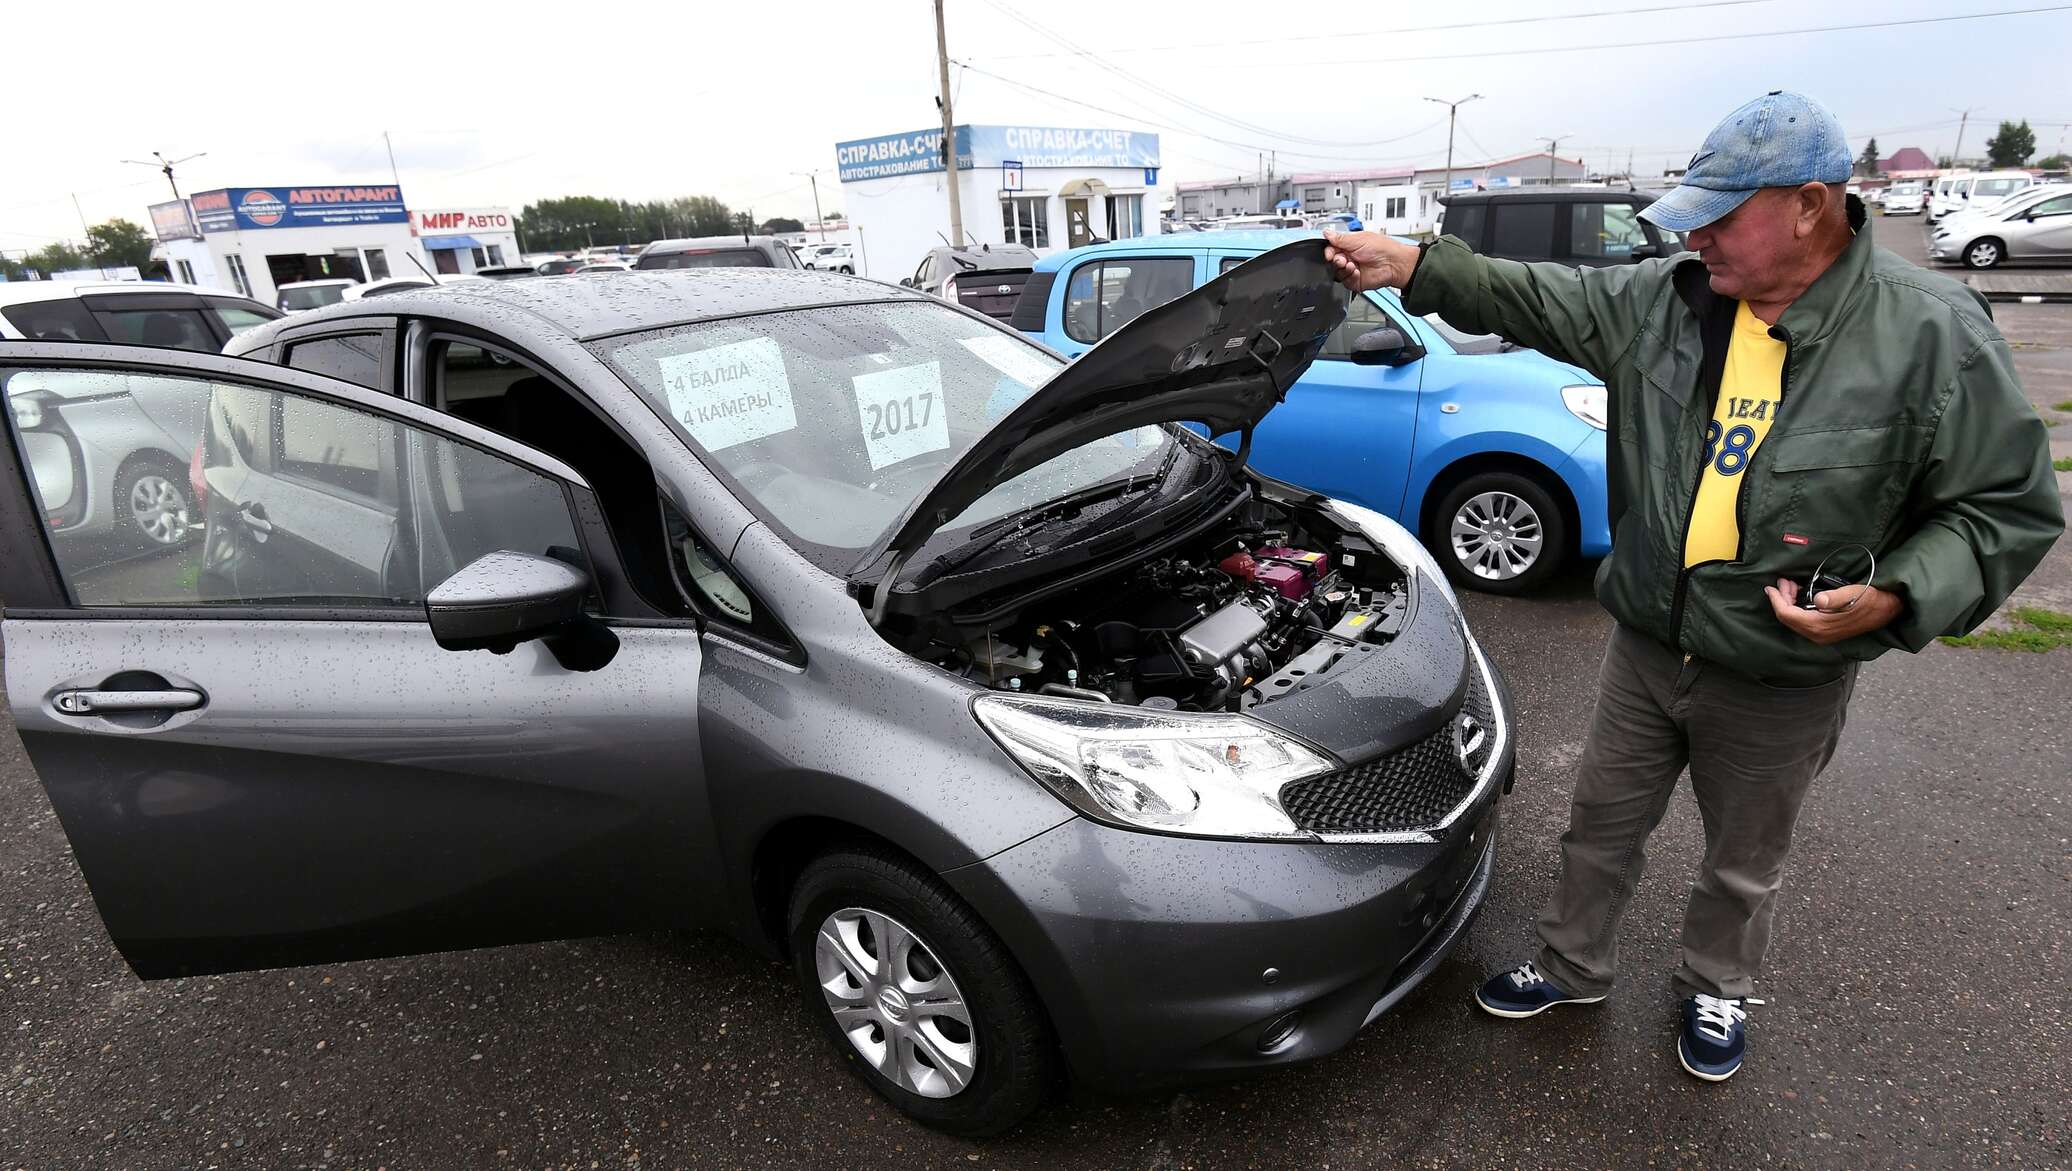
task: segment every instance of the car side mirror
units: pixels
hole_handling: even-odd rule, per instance
[[[598,670],[614,657],[619,642],[611,630],[582,612],[592,584],[587,571],[553,558],[502,550],[481,556],[429,591],[424,608],[436,642],[446,651],[485,650],[504,655],[523,642],[541,640],[565,669],[581,671]]]
[[[1644,242],[1634,245],[1629,252],[1629,259],[1636,261],[1657,258],[1662,254],[1658,245]]]
[[[1357,336],[1352,345],[1351,359],[1355,364],[1400,367],[1422,358],[1426,352],[1422,346],[1407,339],[1401,330],[1395,326],[1388,324]]]

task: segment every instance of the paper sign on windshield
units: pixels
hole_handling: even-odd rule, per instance
[[[657,361],[671,412],[703,447],[714,452],[792,429],[798,425],[779,344],[770,338],[756,338],[687,354],[665,355]]]
[[[1032,389],[1040,387],[1056,374],[1059,366],[1025,344],[1003,336],[986,336],[960,339],[961,344],[998,371]]]
[[[854,376],[852,380],[868,457],[874,471],[927,452],[946,449],[949,445],[947,416],[941,390],[940,363],[932,362]]]

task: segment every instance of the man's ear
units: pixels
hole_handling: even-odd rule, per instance
[[[1827,185],[1816,182],[1801,184],[1796,193],[1795,237],[1802,239],[1810,237],[1820,230],[1823,219],[1832,213],[1833,194]]]

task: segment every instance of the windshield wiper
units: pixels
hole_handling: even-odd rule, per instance
[[[1053,522],[1074,515],[1089,504],[1133,491],[1143,482],[1138,476],[1098,483],[1025,509],[975,529],[967,543],[934,559],[914,579],[916,585],[925,586],[967,564],[1010,539],[1028,534]]]
[[[1149,490],[1133,501],[1103,516],[1100,522],[1105,526],[1117,525],[1140,511],[1150,502],[1158,499],[1162,489],[1185,445],[1175,439],[1158,467],[1145,483]]]

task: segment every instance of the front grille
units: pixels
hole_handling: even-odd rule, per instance
[[[1299,829],[1320,834],[1404,832],[1433,828],[1458,806],[1474,788],[1476,775],[1463,767],[1455,742],[1455,726],[1463,713],[1474,716],[1485,730],[1481,745],[1470,757],[1479,773],[1496,747],[1497,735],[1492,702],[1483,686],[1480,669],[1471,669],[1472,684],[1460,712],[1435,732],[1402,749],[1346,769],[1289,784],[1280,791],[1281,804]]]

